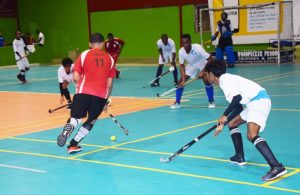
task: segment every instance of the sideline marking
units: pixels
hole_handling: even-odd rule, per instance
[[[40,173],[46,173],[47,171],[40,170],[36,169],[34,169],[23,167],[10,165],[0,164],[0,167],[3,167],[15,169],[25,170],[28,171]]]

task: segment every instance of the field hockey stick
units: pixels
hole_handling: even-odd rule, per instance
[[[58,110],[68,106],[70,105],[68,104],[64,105],[63,105],[59,107],[53,109],[49,109],[48,112],[51,113]]]
[[[163,97],[173,92],[174,90],[175,92],[178,88],[179,87],[175,87],[161,94],[157,93],[156,95],[158,98]],[[189,84],[199,79],[197,78],[195,79],[193,79],[186,82],[182,87],[184,87]]]
[[[30,53],[26,54],[26,55],[22,57],[15,61],[17,62],[21,60],[26,57],[27,57],[32,53]]]
[[[191,141],[187,144],[185,145],[172,155],[166,159],[162,157],[160,158],[160,162],[164,162],[164,163],[172,161],[175,157],[179,155],[188,149],[202,138],[208,134],[216,128],[218,127],[218,124],[216,124],[210,128],[206,131]],[[239,114],[242,112],[243,108],[240,104],[240,106],[232,112],[229,116],[227,120],[224,124],[225,127],[233,118],[234,118]]]
[[[142,87],[144,88],[149,85],[151,84],[158,79],[162,77],[170,72],[172,72],[176,69],[172,66],[171,66],[168,71],[165,72],[156,78],[151,81]]]
[[[117,127],[118,125],[127,136],[128,136],[129,133],[127,129],[119,122],[118,122],[112,114],[109,114],[109,115],[113,121],[117,124]]]
[[[211,40],[207,40],[206,43],[205,41],[203,45],[205,45],[209,43],[210,41],[211,43]]]

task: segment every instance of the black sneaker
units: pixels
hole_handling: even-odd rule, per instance
[[[120,76],[120,71],[118,70],[116,70],[116,78],[119,78]]]
[[[69,136],[70,136],[74,129],[73,125],[72,125],[68,123],[64,126],[62,133],[58,136],[57,141],[57,145],[61,147],[63,147],[65,144]]]
[[[246,164],[244,157],[240,157],[236,155],[235,155],[231,157],[230,158],[230,162],[233,163],[237,164],[241,166],[247,165]]]
[[[159,87],[160,85],[161,84],[154,82],[156,83],[152,83],[151,86],[152,87]]]
[[[16,75],[19,81],[20,80],[22,82],[23,82],[21,74],[17,74],[19,75]]]
[[[174,82],[173,85],[174,83],[174,87],[178,88],[178,82]]]
[[[287,171],[283,165],[281,163],[279,167],[274,167],[262,177],[261,176],[261,180],[266,181],[274,180],[275,179],[287,173]]]

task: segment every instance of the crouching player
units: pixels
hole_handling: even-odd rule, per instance
[[[73,63],[72,59],[68,58],[64,58],[62,61],[62,66],[59,67],[58,72],[58,78],[60,93],[61,95],[60,102],[62,105],[65,99],[66,99],[68,103],[69,104],[67,108],[70,109],[72,101],[71,100],[70,91],[69,93],[68,87],[69,83],[73,81],[73,72],[72,74],[73,68]]]
[[[226,73],[226,66],[224,62],[225,61],[216,60],[208,62],[205,69],[207,71],[208,77],[208,81],[212,84],[219,85],[223,91],[227,101],[230,103],[225,111],[218,121],[219,125],[216,130],[215,135],[216,137],[222,130],[229,114],[233,114],[235,110],[241,108],[244,104],[246,107],[229,122],[228,125],[235,150],[235,155],[230,158],[230,161],[239,165],[245,165],[243,145],[241,133],[239,127],[242,123],[247,123],[247,135],[249,142],[250,140],[267,162],[271,168],[261,179],[267,181],[277,178],[287,173],[287,171],[284,166],[280,163],[278,161],[271,150],[265,139],[259,136],[259,132],[263,131],[265,127],[271,107],[271,100],[265,89],[256,83],[240,76]]]

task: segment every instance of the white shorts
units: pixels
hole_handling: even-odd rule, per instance
[[[266,122],[271,109],[271,100],[266,98],[261,99],[252,101],[245,106],[247,106],[240,114],[241,118],[248,123],[251,122],[258,124],[260,127],[260,132],[264,131],[265,125],[266,127]]]
[[[185,67],[185,71],[186,75],[190,76],[191,78],[195,78],[198,72],[202,70],[205,66],[207,62],[207,60],[205,60],[200,62],[199,62],[192,65],[188,65]]]
[[[28,50],[32,53],[36,52],[35,51],[35,46],[33,45],[27,45]]]
[[[28,69],[30,66],[27,58],[25,57],[21,59],[22,60],[17,61],[17,65],[20,71],[21,70],[25,70],[26,66]]]
[[[163,64],[165,64],[169,62],[172,62],[172,55],[173,57],[172,53],[163,53],[164,59],[165,57],[165,61],[164,63],[160,54],[159,56],[159,60],[158,60],[160,65]]]

